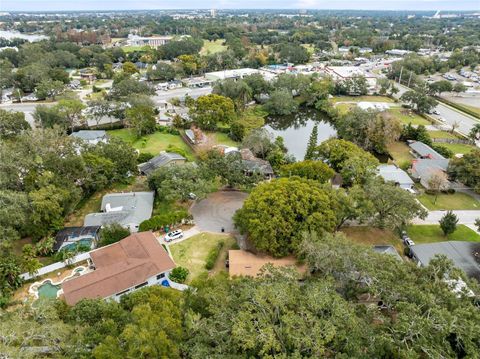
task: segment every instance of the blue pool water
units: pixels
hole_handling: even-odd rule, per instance
[[[60,290],[60,285],[53,285],[51,281],[47,281],[38,287],[38,296],[42,298],[56,298],[58,290]]]
[[[64,246],[61,250],[71,251],[75,250],[78,246],[87,247],[91,248],[91,244],[93,239],[89,238],[85,239],[82,239],[74,243],[70,243]]]

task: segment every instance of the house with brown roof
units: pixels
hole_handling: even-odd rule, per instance
[[[228,255],[229,276],[248,276],[255,277],[259,275],[261,270],[265,265],[270,264],[276,267],[293,267],[297,269],[299,273],[305,273],[306,269],[306,265],[299,265],[295,257],[291,256],[280,258],[276,258],[266,255],[255,254],[244,250],[229,250]]]
[[[74,305],[82,299],[107,298],[118,301],[122,295],[132,292],[140,288],[157,284],[169,286],[168,274],[176,265],[152,232],[142,232],[133,234],[118,242],[90,252],[91,271],[66,281],[62,285],[63,294],[67,304]]]

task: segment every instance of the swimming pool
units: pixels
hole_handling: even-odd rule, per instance
[[[76,242],[70,243],[62,247],[60,250],[73,251],[80,247],[88,247],[90,250],[93,239],[89,238],[85,238],[87,239],[82,239]]]
[[[61,287],[60,285],[53,285],[51,281],[49,280],[48,280],[38,287],[38,296],[41,298],[57,298],[57,294]]]

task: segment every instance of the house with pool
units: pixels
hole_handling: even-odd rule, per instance
[[[55,242],[53,246],[53,250],[57,252],[61,250],[74,250],[80,248],[88,248],[88,250],[94,249],[98,241],[98,236],[101,226],[86,226],[84,227],[66,227],[60,230],[55,237]]]
[[[165,249],[152,232],[135,233],[116,243],[91,251],[90,255],[88,272],[65,281],[61,285],[63,295],[67,304],[74,305],[82,299],[89,299],[100,298],[118,301],[123,295],[144,287],[154,285],[161,285],[178,289],[184,288],[170,281],[168,275],[176,265]]]

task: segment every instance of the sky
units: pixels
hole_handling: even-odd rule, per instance
[[[204,0],[200,3],[196,0],[98,0],[0,0],[0,11],[43,11],[66,10],[135,10],[158,9],[187,9],[200,8],[233,9],[240,8],[245,9],[249,8],[266,9],[346,9],[371,10],[480,10],[480,0],[361,0],[240,0]]]

